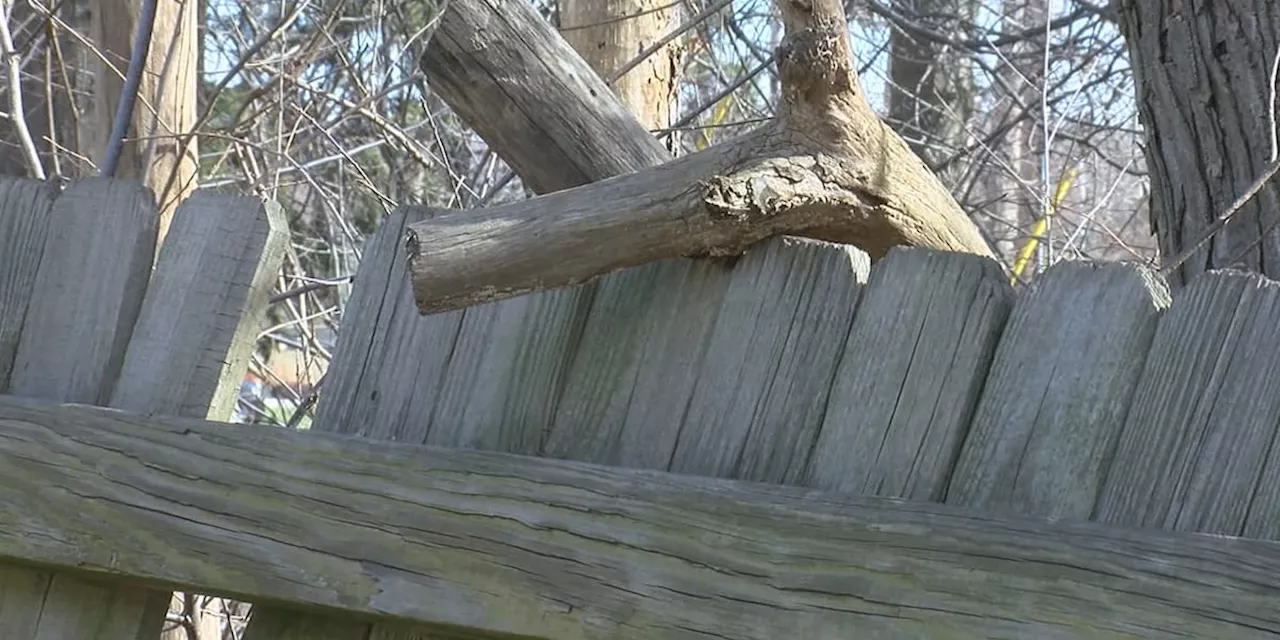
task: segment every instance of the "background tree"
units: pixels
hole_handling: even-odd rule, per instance
[[[1276,94],[1276,67],[1280,60],[1280,6],[1265,0],[1224,3],[1159,0],[1126,0],[1117,4],[1132,61],[1150,174],[1151,222],[1166,262],[1172,263],[1189,256],[1169,274],[1175,283],[1184,283],[1208,269],[1238,266],[1280,278],[1280,237],[1273,233],[1280,219],[1280,184],[1270,179],[1277,169]],[[1257,193],[1234,212],[1233,203],[1261,180]],[[1230,215],[1224,226],[1215,224],[1216,217]]]
[[[672,18],[680,8],[667,0],[558,0],[560,33],[601,77],[612,80],[611,86],[622,102],[630,107],[642,124],[654,130],[665,129],[670,123],[670,113],[675,85],[676,47],[670,43],[664,45],[663,40],[675,25]]]
[[[196,188],[198,137],[189,135],[196,123],[198,25],[201,11],[197,0],[157,0],[151,39],[128,134],[129,140],[123,147],[115,177],[138,179],[148,186],[156,197],[159,220],[159,236],[163,239],[177,205]],[[102,56],[94,60],[93,117],[86,120],[88,127],[80,152],[97,164],[106,148],[122,87],[123,73],[129,64],[142,0],[91,0],[92,36]]]

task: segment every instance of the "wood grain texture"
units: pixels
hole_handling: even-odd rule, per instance
[[[430,211],[405,208],[384,221],[363,258],[312,428],[406,442],[478,447],[524,453],[537,453],[559,396],[559,390],[597,284],[547,292],[420,318],[414,306],[402,240],[408,224],[426,219]],[[659,164],[671,157],[587,65],[531,6],[518,0],[452,0],[420,63],[432,88],[537,193],[550,193]],[[291,640],[265,627],[250,623],[246,640]],[[383,624],[352,631],[350,638],[365,640],[367,634],[393,633]],[[269,612],[271,619],[291,619],[288,613]]]
[[[287,223],[278,205],[253,198],[200,192],[185,201],[177,210],[169,233],[159,253],[158,261],[126,353],[121,376],[115,386],[109,406],[143,412],[224,420],[230,419],[267,302],[269,291],[281,265],[288,240]]]
[[[138,588],[134,585],[125,586],[117,582],[97,579],[87,579],[70,567],[64,567],[72,570],[55,573],[47,590],[39,592],[44,596],[39,608],[40,616],[35,635],[29,636],[37,639],[130,640],[149,640],[159,636],[167,609],[169,594],[167,590]]]
[[[571,363],[543,454],[555,457],[638,468],[667,469],[688,473],[778,481],[796,475],[806,461],[825,397],[836,353],[830,343],[846,332],[860,286],[870,265],[866,255],[851,248],[802,239],[778,238],[758,246],[735,263],[667,261],[624,272],[597,292]]]
[[[512,456],[353,440],[322,434],[178,419],[156,420],[114,410],[0,398],[0,518],[0,556],[276,603],[461,626],[472,631],[561,638],[696,638],[863,637],[1260,638],[1280,636],[1280,543],[1183,533],[1128,530],[1090,523],[976,516],[944,505],[834,496],[806,490]]]
[[[670,153],[657,141],[582,58],[529,3],[518,0],[451,0],[420,63],[431,87],[520,176],[524,184],[538,193],[550,193],[663,163],[671,158]]]
[[[406,225],[429,219],[426,209],[398,211],[393,227],[379,231],[365,255],[347,311],[347,318],[312,428],[339,430],[355,428],[363,435],[409,442],[481,447],[531,454],[541,448],[541,433],[551,418],[561,379],[595,289],[594,285],[532,295],[416,319],[409,287],[402,244]],[[450,3],[421,62],[433,89],[538,193],[548,193],[626,173],[670,159],[670,154],[646,131],[563,39],[528,4],[513,0],[460,0]],[[433,417],[444,410],[451,419],[432,435]]]
[[[633,467],[665,469],[669,463],[692,389],[702,369],[705,346],[731,277],[726,274],[729,264],[707,261],[697,263],[673,260],[655,263],[613,275],[596,290],[574,349],[542,454],[554,457]],[[630,401],[637,393],[642,401]]]
[[[330,613],[300,612],[296,609],[273,607],[258,607],[253,610],[250,627],[246,634],[248,640],[265,637],[281,640],[494,640],[495,636],[487,633],[462,630],[441,625],[429,627],[411,623],[393,622],[383,620],[373,623],[355,616],[341,616]]]
[[[531,293],[582,284],[616,271],[663,259],[712,255],[735,256],[754,243],[798,225],[799,218],[815,219],[810,208],[795,215],[751,216],[751,221],[709,211],[703,182],[747,159],[745,145],[726,143],[713,148],[716,152],[688,155],[647,171],[624,175],[522,201],[477,210],[447,211],[408,226],[413,242],[409,260],[418,310],[424,314],[445,312]],[[778,167],[763,168],[759,181],[785,181]],[[748,177],[735,175],[727,179],[746,185]]]
[[[842,353],[820,432],[804,484],[817,488],[866,495],[942,501],[960,447],[967,432],[1001,333],[1015,298],[1002,269],[989,258],[898,247],[875,266],[847,339],[831,346]]]
[[[841,353],[837,345],[848,333],[857,303],[870,269],[870,257],[853,247],[802,239],[776,238],[752,250],[736,264],[704,346],[701,367],[688,389],[679,421],[680,429],[668,469],[675,472],[776,483],[794,482],[804,474],[830,393],[830,381]],[[634,424],[631,440],[647,436],[650,430]],[[636,394],[633,403],[652,402],[642,394]],[[648,377],[658,378],[664,373],[652,370]]]
[[[1259,275],[1240,272],[1209,272],[1179,291],[1173,305],[1161,321],[1099,499],[1098,520],[1137,526],[1270,538],[1280,537],[1280,504],[1277,500],[1280,469],[1275,443],[1280,420],[1280,284]]]
[[[105,405],[117,378],[150,275],[156,238],[156,214],[151,195],[136,182],[88,178],[70,186],[56,199],[51,217],[56,223],[49,229],[10,380],[10,394],[62,401]]]
[[[414,307],[404,263],[403,232],[406,222],[430,215],[427,209],[403,208],[385,220],[366,249],[348,305],[344,325],[312,428],[417,444],[425,443],[529,453],[536,452],[557,398],[560,371],[578,329],[575,324],[576,305],[563,293],[519,299],[425,317],[420,316]]]
[[[678,73],[681,66],[679,51],[683,38],[678,37],[655,49],[656,44],[678,27],[675,17],[684,15],[682,11],[664,0],[562,0],[557,3],[557,16],[560,33],[608,85],[648,131],[662,130],[670,126]],[[636,60],[646,50],[645,58]],[[628,65],[631,69],[620,74]]]
[[[31,296],[48,231],[52,225],[51,218],[52,207],[59,190],[52,183],[0,175],[0,393],[8,388],[9,375],[13,365],[24,320]]]
[[[106,403],[119,374],[150,275],[156,239],[156,213],[150,192],[133,181],[91,179],[72,184],[56,199],[14,367],[10,390],[12,394],[67,402]],[[7,608],[0,619],[0,637],[55,638],[59,640],[102,640],[155,638],[160,634],[169,598],[168,592],[87,581],[73,574],[40,572],[0,566],[0,590],[7,601],[24,601],[41,613],[33,623],[22,607]],[[32,633],[22,635],[34,623]]]
[[[429,216],[429,209],[402,207],[383,220],[365,248],[344,314],[344,320],[312,425],[315,430],[341,432],[380,439],[400,439],[397,430],[423,430],[425,439],[425,423],[406,419],[430,415],[411,403],[430,400],[425,395],[439,386],[435,378],[423,378],[422,370],[438,370],[457,329],[458,319],[451,315],[420,318],[414,309],[404,265],[404,228],[407,222]],[[426,324],[440,328],[433,342],[429,331],[420,337],[416,330]]]
[[[1131,264],[1064,262],[1053,266],[1018,300],[1002,336],[948,492],[947,503],[1053,517],[1088,518],[1092,512],[1109,456],[1113,452],[1161,313],[1169,305],[1168,290],[1151,270]]]
[[[184,201],[175,212],[170,230],[159,252],[158,261],[109,406],[160,415],[177,415],[222,420],[230,420],[265,313],[271,288],[279,272],[289,240],[287,221],[278,204],[254,198],[201,191]],[[218,628],[218,620],[208,611],[193,606],[189,611],[201,634]],[[188,630],[180,628],[164,634],[163,640],[187,640]],[[181,599],[173,601],[175,615],[182,613]]]
[[[776,235],[795,235],[851,244],[878,258],[893,245],[919,246],[982,255],[991,253],[968,218],[956,218],[923,202],[903,204],[897,198],[926,199],[927,187],[904,171],[888,179],[877,173],[888,170],[857,150],[824,152],[800,143],[779,124],[654,168],[531,199],[478,210],[448,211],[411,225],[410,267],[419,310],[427,315],[539,291],[581,284],[621,269],[673,257],[738,256],[751,246]]]

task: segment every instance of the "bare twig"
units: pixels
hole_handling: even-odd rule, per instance
[[[1268,110],[1269,126],[1271,142],[1271,152],[1269,160],[1275,163],[1280,157],[1280,135],[1277,131],[1277,108],[1276,104],[1277,92],[1277,84],[1280,80],[1280,47],[1277,47],[1277,51],[1273,59],[1273,64],[1270,78]]]
[[[12,0],[1,0],[0,10],[3,14],[0,18],[0,44],[7,66],[10,118],[18,135],[23,154],[29,170],[36,179],[44,180],[46,176],[25,118],[25,109],[22,97],[20,59],[20,54],[15,49],[9,23],[13,5]]]
[[[318,279],[298,287],[272,295],[269,299],[269,304],[277,304],[306,294],[315,291],[321,290],[326,288],[354,282],[355,275],[349,275],[333,279]]]
[[[1168,263],[1161,269],[1162,273],[1167,274],[1177,269],[1193,255],[1201,249],[1251,200],[1259,193],[1262,189],[1280,170],[1280,161],[1274,161],[1268,167],[1250,186],[1245,192],[1234,201],[1227,209],[1220,213],[1198,241],[1191,246],[1183,250],[1175,259]]]

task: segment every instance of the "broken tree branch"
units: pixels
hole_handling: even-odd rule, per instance
[[[991,255],[988,245],[942,184],[867,104],[853,70],[843,11],[838,0],[777,0],[787,33],[778,55],[782,92],[778,119],[747,136],[651,169],[509,205],[464,212],[447,211],[410,226],[407,239],[416,301],[421,313],[436,313],[536,291],[582,283],[609,272],[665,258],[737,255],[770,236],[787,234],[851,244],[878,258],[896,244]]]

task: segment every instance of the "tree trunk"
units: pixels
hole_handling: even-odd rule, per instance
[[[666,35],[672,27],[672,17],[679,6],[667,0],[559,0],[560,27],[562,35],[597,73],[607,81],[642,52]],[[675,48],[668,45],[655,51],[633,68],[611,83],[612,89],[622,102],[632,109],[639,121],[650,130],[666,128],[670,123],[670,109],[675,79]]]
[[[1012,264],[1020,246],[1028,240],[1027,232],[1038,216],[1043,213],[1036,190],[1044,186],[1041,177],[1041,157],[1045,148],[1039,117],[1023,117],[1027,111],[1035,114],[1040,112],[1041,88],[1044,81],[1043,66],[1043,38],[1036,38],[1012,43],[1002,48],[1002,57],[996,69],[1002,80],[995,88],[1003,103],[998,116],[991,121],[994,128],[1009,127],[998,148],[1007,161],[1006,167],[996,167],[994,178],[996,193],[1000,199],[993,207],[995,222],[991,231],[999,255]],[[1047,11],[1042,4],[1026,0],[1009,0],[1004,7],[1006,32],[1029,30],[1044,23]],[[1024,277],[1032,275],[1036,270],[1033,266],[1024,273]]]
[[[975,87],[969,57],[956,47],[919,37],[900,29],[895,29],[890,34],[889,89],[889,121],[917,155],[933,166],[944,160],[964,144],[967,134],[965,127],[974,111]],[[941,32],[960,33],[973,19],[975,3],[970,0],[917,0],[913,3],[895,3],[895,9],[914,8],[909,11],[900,10],[912,19],[934,16],[953,16],[961,24],[951,25],[930,20],[924,24]]]
[[[1231,2],[1210,2],[1206,0],[1126,0],[1120,3],[1121,22],[1131,57],[1151,183],[1151,220],[1166,267],[1191,251],[1183,263],[1169,272],[1169,281],[1177,287],[1209,269],[1236,266],[1280,278],[1280,237],[1274,229],[1280,217],[1280,182],[1271,180],[1201,247],[1196,246],[1206,237],[1215,218],[1224,212],[1268,169],[1276,134],[1269,121],[1274,109],[1271,81],[1272,66],[1280,41],[1280,6],[1272,0],[1238,0]]]
[[[140,179],[156,196],[160,240],[166,234],[171,217],[179,202],[194,190],[198,164],[196,143],[176,137],[190,131],[196,122],[197,60],[197,30],[200,16],[198,0],[163,0],[158,2],[149,54],[140,83],[138,99],[116,177]],[[115,71],[100,62],[96,65],[95,116],[90,154],[96,161],[102,156],[121,91],[121,76],[127,68],[139,11],[140,0],[96,0],[93,9],[94,38]]]

